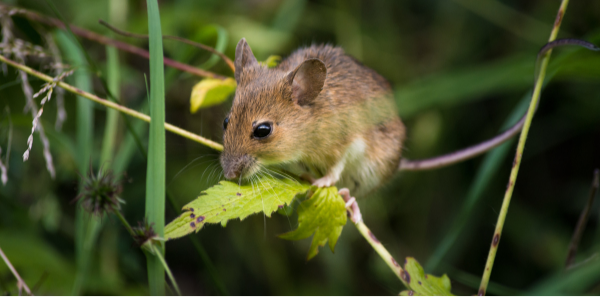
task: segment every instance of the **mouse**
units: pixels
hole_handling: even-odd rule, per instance
[[[351,196],[359,197],[367,195],[388,181],[396,172],[401,159],[405,127],[398,115],[391,86],[385,78],[346,53],[342,48],[326,44],[301,47],[284,59],[275,67],[270,68],[258,62],[246,40],[242,38],[236,46],[234,63],[235,69],[234,75],[237,85],[231,108],[223,122],[223,150],[220,160],[225,178],[238,181],[250,179],[274,165],[303,178],[307,178],[314,185],[320,187],[337,186],[345,201]]]

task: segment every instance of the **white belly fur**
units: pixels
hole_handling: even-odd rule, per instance
[[[363,138],[360,137],[355,139],[344,155],[344,166],[338,181],[335,185],[339,188],[348,188],[353,196],[359,197],[378,186],[381,180],[380,176],[380,172],[377,172],[375,165],[370,161],[366,155],[366,150],[368,146]]]

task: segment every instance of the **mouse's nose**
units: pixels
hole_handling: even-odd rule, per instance
[[[242,175],[244,169],[248,166],[249,160],[249,155],[239,155],[223,154],[221,157],[221,164],[223,168],[224,174],[227,180],[235,179]]]
[[[238,178],[240,174],[239,170],[235,170],[231,169],[229,170],[225,170],[224,172],[224,176],[229,180],[233,179]]]

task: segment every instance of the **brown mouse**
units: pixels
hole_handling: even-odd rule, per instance
[[[341,48],[327,45],[316,45],[298,49],[276,67],[270,68],[258,63],[245,39],[241,39],[236,47],[235,60],[235,76],[237,87],[231,110],[224,121],[224,150],[220,159],[226,179],[247,179],[259,173],[264,166],[279,165],[299,175],[308,175],[315,179],[312,184],[321,187],[336,185],[340,188],[348,188],[354,196],[362,196],[378,187],[392,176],[398,170],[405,133],[405,128],[398,115],[390,85],[383,77],[346,54]]]

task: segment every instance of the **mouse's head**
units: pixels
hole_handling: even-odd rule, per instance
[[[258,63],[245,39],[241,39],[236,48],[235,59],[235,76],[237,88],[231,110],[223,121],[224,139],[224,150],[220,159],[226,179],[246,178],[258,173],[261,166],[286,163],[297,161],[305,154],[303,145],[310,142],[309,135],[315,130],[310,126],[312,117],[310,106],[322,90],[326,76],[326,67],[320,59],[307,59],[291,71],[280,68],[270,69]]]

